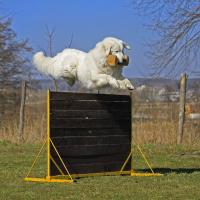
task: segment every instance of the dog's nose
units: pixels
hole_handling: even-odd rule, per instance
[[[123,62],[127,59],[123,58]]]

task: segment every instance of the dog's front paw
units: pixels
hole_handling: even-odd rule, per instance
[[[134,88],[131,84],[130,86],[126,86],[128,90],[129,89],[130,90],[134,90]]]
[[[124,81],[127,89],[132,90],[134,90],[134,88],[128,79],[125,79]]]
[[[109,83],[111,87],[112,86],[114,88],[119,89],[120,87],[120,85],[117,80],[113,78],[114,79],[109,79]]]

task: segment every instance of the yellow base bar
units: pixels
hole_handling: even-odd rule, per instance
[[[75,181],[71,180],[67,180],[53,179],[46,179],[32,178],[26,178],[23,180],[29,181],[44,182],[67,182],[72,183]]]
[[[136,173],[133,171],[119,171],[115,172],[110,172],[98,173],[82,174],[74,174],[70,176],[73,178],[89,177],[94,176],[101,176],[118,175],[126,175],[130,174],[132,176],[161,176],[164,174],[160,174],[148,173],[149,174],[141,173]],[[72,183],[75,181],[73,180],[62,180],[65,179],[70,178],[69,175],[58,175],[56,176],[52,176],[45,178],[47,179],[33,178],[25,178],[24,180],[28,181],[45,182],[67,182]]]
[[[81,174],[72,174],[71,177],[74,178],[86,177],[95,176],[102,176],[117,175],[124,175],[134,173],[134,171],[124,171],[120,172],[122,171],[118,171],[116,172],[111,172],[97,173]],[[59,175],[55,176],[51,176],[51,179],[58,179],[69,178],[69,175]]]
[[[147,174],[141,173],[131,173],[131,176],[161,176],[165,174],[157,174],[151,173]]]
[[[130,174],[132,176],[161,176],[164,174],[160,174],[148,173],[149,174],[141,173],[136,173],[133,171],[119,171],[115,172],[110,172],[98,173],[82,174],[74,174],[70,176],[73,178],[89,177],[92,176],[101,176],[116,175],[125,175]],[[58,179],[69,178],[69,176],[67,175],[58,175],[56,176],[51,176],[51,179]]]

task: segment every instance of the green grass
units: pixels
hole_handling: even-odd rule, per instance
[[[1,199],[69,199],[117,199],[121,200],[126,199],[146,199],[150,200],[155,199],[200,199],[200,157],[194,157],[180,156],[180,154],[200,154],[200,148],[183,145],[171,146],[169,145],[155,146],[151,144],[142,145],[141,147],[146,157],[155,173],[162,173],[166,176],[156,177],[132,177],[128,175],[126,176],[111,176],[83,178],[74,183],[55,183],[31,182],[23,181],[42,145],[43,144],[26,144],[22,146],[5,141],[0,143],[0,155],[1,159],[0,164],[0,195]],[[30,175],[30,177],[38,177],[45,178],[46,174],[46,150],[44,150],[39,158]],[[136,147],[134,147],[133,163],[135,171],[145,173],[150,172],[145,162]]]

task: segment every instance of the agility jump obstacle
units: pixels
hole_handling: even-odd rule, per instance
[[[92,94],[84,93],[60,92],[53,92],[49,90],[47,92],[47,138],[33,164],[25,179],[27,181],[56,182],[74,182],[74,178],[84,177],[106,175],[116,175],[129,174],[132,176],[143,176],[162,175],[160,174],[155,174],[149,164],[141,150],[132,136],[132,93],[129,95]],[[47,142],[47,174],[46,179],[34,178],[30,178],[28,177],[42,150]],[[132,155],[133,151],[132,146],[132,141],[135,142],[152,173],[146,174],[135,173],[132,164]]]

